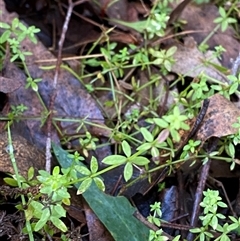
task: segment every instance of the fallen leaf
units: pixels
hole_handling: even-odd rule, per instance
[[[39,169],[44,169],[45,163],[45,157],[44,153],[31,144],[24,138],[17,134],[12,132],[12,143],[14,151],[14,157],[16,161],[19,173],[24,176],[27,177],[27,172],[30,167],[34,167],[36,174]],[[9,145],[7,132],[2,132],[4,133],[0,133],[0,171],[2,172],[14,174],[14,170],[13,167],[8,150],[9,149]]]
[[[208,108],[204,119],[196,135],[196,138],[201,141],[204,142],[211,137],[221,137],[233,134],[237,132],[239,130],[232,126],[233,124],[238,122],[238,117],[240,117],[240,110],[230,101],[221,95],[220,94],[216,94],[209,98],[209,100],[210,100]]]
[[[214,68],[213,65],[219,66],[221,65],[219,61],[214,57],[213,58],[213,53],[212,51],[208,51],[204,54],[199,51],[193,37],[188,37],[184,39],[184,45],[180,44],[177,44],[177,50],[174,55],[175,62],[172,67],[172,72],[173,72],[194,78],[199,76],[202,73],[220,81],[224,83],[228,82],[226,76]],[[203,63],[208,61],[212,62],[209,65]]]
[[[6,94],[10,93],[16,90],[21,87],[21,82],[17,79],[12,79],[1,76],[0,77],[0,92],[2,92]]]
[[[211,2],[210,3],[198,5],[194,4],[189,4],[183,11],[181,15],[181,19],[185,20],[187,23],[183,27],[183,31],[194,30],[205,30],[197,33],[190,34],[188,35],[194,37],[195,41],[199,44],[214,30],[217,24],[213,21],[219,16],[219,12],[217,7]],[[231,59],[235,59],[239,52],[239,43],[235,35],[233,28],[229,25],[226,31],[222,32],[219,28],[207,42],[210,49],[214,49],[214,47],[219,45],[223,46],[226,50],[222,55],[221,64],[228,68],[232,67]]]

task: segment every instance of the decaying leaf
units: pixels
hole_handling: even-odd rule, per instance
[[[14,152],[14,156],[17,164],[18,170],[20,174],[26,177],[27,175],[28,169],[33,166],[37,174],[37,170],[44,169],[45,163],[45,157],[44,153],[28,142],[26,139],[15,133],[12,133],[12,141]],[[0,133],[0,171],[3,172],[14,174],[13,166],[11,162],[10,156],[8,151],[9,147],[7,131],[2,133]]]
[[[20,81],[16,79],[12,79],[1,76],[0,79],[0,92],[6,93],[4,94],[10,93],[16,90],[21,86],[21,82]]]
[[[213,64],[220,66],[221,65],[217,58],[213,57],[213,53],[212,51],[208,51],[204,54],[199,51],[197,47],[197,45],[193,38],[194,37],[188,37],[184,39],[184,45],[177,44],[177,50],[175,54],[174,55],[175,62],[173,66],[172,67],[172,72],[179,74],[185,75],[194,78],[198,76],[202,73],[220,81],[226,83],[227,81],[226,77],[221,73],[215,69],[212,65]],[[203,63],[209,60],[212,64],[208,65],[207,65]]]
[[[219,17],[219,12],[217,6],[211,3],[205,4],[190,4],[182,11],[181,18],[186,21],[186,25],[184,25],[183,29],[184,31],[193,30],[197,30],[198,32],[190,34],[188,35],[194,37],[195,41],[199,44],[203,41],[216,26],[216,22],[215,24],[213,20]],[[214,49],[214,47],[219,45],[223,46],[226,50],[222,55],[221,62],[222,65],[228,68],[232,67],[231,59],[235,59],[237,57],[239,50],[239,44],[238,40],[233,36],[235,36],[234,29],[229,25],[227,29],[223,33],[220,29],[215,31],[213,35],[207,42],[209,49]],[[199,30],[204,30],[200,32]]]
[[[233,134],[239,131],[231,126],[235,123],[238,122],[238,117],[240,117],[240,110],[231,102],[220,94],[216,94],[209,98],[210,100],[207,112],[203,121],[196,135],[196,138],[204,142],[205,141],[211,137],[221,137]]]

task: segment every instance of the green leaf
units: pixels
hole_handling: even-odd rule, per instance
[[[158,58],[154,60],[153,63],[155,65],[159,65],[163,63],[163,59],[159,58]]]
[[[130,161],[133,163],[140,166],[143,166],[149,163],[150,162],[147,158],[142,156],[139,156]]]
[[[152,146],[152,144],[150,143],[144,143],[138,147],[137,150],[141,151],[145,151],[149,150]]]
[[[219,7],[219,11],[220,15],[224,18],[226,17],[226,12],[224,8],[223,7]]]
[[[158,124],[158,126],[163,128],[167,128],[169,125],[165,120],[158,118],[153,118],[154,121],[157,126]]]
[[[181,237],[181,235],[177,235],[172,241],[179,241]]]
[[[119,155],[113,155],[105,157],[102,161],[104,164],[111,165],[120,165],[125,163],[127,159],[125,156]]]
[[[4,178],[4,182],[9,185],[13,187],[18,187],[18,185],[17,180],[14,179],[9,177],[5,177],[7,178]]]
[[[125,165],[124,170],[124,178],[126,182],[131,179],[131,178],[133,174],[133,167],[131,163],[129,162]]]
[[[93,182],[89,189],[88,189],[82,194],[84,198],[87,202],[93,211],[109,231],[113,237],[115,241],[139,241],[148,240],[149,233],[149,229],[145,225],[135,218],[134,219],[133,213],[137,210],[132,207],[127,199],[123,196],[119,197],[113,197],[106,194],[99,190],[95,183]],[[64,168],[69,168],[72,164],[72,159],[68,157],[68,153],[53,143],[53,150],[60,164]],[[74,184],[78,190],[80,184]],[[79,173],[79,178],[83,177]],[[81,162],[80,165],[84,165]]]
[[[173,55],[177,50],[177,47],[176,46],[172,46],[172,47],[168,49],[166,55],[169,57]]]
[[[0,28],[6,29],[10,29],[11,26],[9,24],[2,22],[0,22]]]
[[[153,136],[146,128],[142,127],[141,126],[140,130],[144,138],[147,142],[152,142],[154,140]]]
[[[66,226],[59,218],[52,216],[51,215],[50,220],[54,225],[56,227],[63,232],[66,232],[68,230]]]
[[[96,177],[93,179],[98,188],[102,191],[105,191],[105,185],[101,178],[97,177]]]
[[[115,22],[119,24],[133,29],[140,33],[146,30],[147,25],[148,21],[147,20],[135,22],[128,22],[122,21],[118,19],[115,19],[111,18],[111,21],[114,22]]]
[[[170,61],[169,60],[165,60],[164,62],[164,66],[167,70],[168,71],[170,72],[171,70],[172,65]]]
[[[11,31],[7,30],[1,35],[0,40],[0,44],[1,44],[7,41],[9,38],[11,34]]]
[[[53,191],[51,186],[43,186],[42,188],[41,186],[40,193],[44,194],[48,194],[51,195],[52,191]]]
[[[59,166],[55,166],[52,172],[53,177],[54,176],[58,176],[60,172],[60,167]]]
[[[19,19],[18,18],[14,18],[12,22],[12,28],[15,29],[18,27],[19,23]]]
[[[76,171],[82,174],[83,175],[87,176],[91,175],[91,171],[86,167],[85,166],[75,165],[75,167]]]
[[[42,227],[43,229],[43,227],[47,222],[50,216],[50,210],[47,208],[43,210],[40,220],[37,222],[34,228],[34,231],[39,231]]]
[[[66,211],[61,205],[57,204],[58,205],[53,206],[54,211],[60,216],[58,217],[66,217]]]
[[[131,155],[131,148],[129,144],[127,144],[129,143],[124,140],[122,143],[122,146],[124,154],[128,157],[132,156]]]
[[[34,176],[34,168],[32,167],[30,167],[28,171],[28,176],[27,174],[28,179],[27,177],[28,180],[32,180]]]
[[[229,94],[231,95],[232,94],[238,89],[238,85],[240,85],[236,82],[232,84],[229,90]]]
[[[77,194],[81,194],[85,192],[90,186],[92,183],[92,178],[88,178],[84,180],[80,185],[77,191]]]
[[[98,164],[97,159],[93,156],[92,156],[90,164],[90,168],[92,173],[96,173],[98,169]]]

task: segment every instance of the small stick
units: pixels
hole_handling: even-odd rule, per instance
[[[240,52],[236,59],[233,63],[233,64],[232,68],[231,73],[233,76],[237,76],[239,70],[240,64]]]
[[[193,206],[193,210],[191,218],[190,226],[194,227],[196,226],[199,219],[200,207],[200,203],[202,199],[203,193],[204,187],[205,189],[206,182],[208,175],[210,167],[211,161],[211,159],[209,159],[208,162],[203,165],[199,179],[199,181],[196,192],[195,197],[194,205]],[[216,147],[218,139],[217,138],[213,138],[213,142],[211,142],[211,147],[208,148],[208,153],[211,153]],[[186,240],[191,241],[192,241],[194,237],[194,234],[190,232],[189,233]]]
[[[56,98],[57,92],[57,84],[60,71],[60,67],[62,62],[62,51],[65,38],[68,27],[72,13],[74,6],[74,2],[73,4],[72,0],[68,0],[69,4],[67,13],[64,24],[62,30],[61,36],[58,45],[59,47],[57,61],[55,71],[53,86],[53,89],[49,105],[49,109],[50,113],[48,117],[47,124],[47,131],[46,150],[46,163],[45,168],[47,172],[51,172],[51,132],[53,113],[54,103]]]

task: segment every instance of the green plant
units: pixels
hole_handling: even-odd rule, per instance
[[[6,23],[2,22],[0,22],[0,28],[5,29],[5,30],[1,36],[0,40],[0,44],[6,43],[7,42],[9,43],[12,54],[11,60],[12,62],[18,58],[22,59],[20,60],[24,62],[25,62],[25,56],[27,55],[31,55],[31,53],[22,51],[20,43],[26,38],[27,38],[33,42],[33,43],[37,43],[37,40],[35,36],[36,33],[40,32],[40,29],[36,28],[35,26],[27,27],[23,24],[20,22],[18,18],[15,18],[12,22],[11,26]]]
[[[236,23],[236,19],[231,17],[229,17],[229,13],[226,13],[225,9],[224,8],[220,6],[219,9],[219,11],[220,17],[217,18],[213,21],[216,23],[220,24],[221,28],[221,29],[223,32],[227,29],[229,24],[234,23]]]
[[[234,145],[238,144],[240,139],[240,133],[224,138],[220,144],[218,150],[209,154],[199,149],[200,141],[189,140],[184,147],[179,159],[174,159],[177,145],[180,141],[180,131],[190,130],[187,120],[195,116],[199,109],[201,101],[217,92],[228,98],[234,93],[239,94],[238,87],[240,83],[240,76],[228,76],[229,83],[224,83],[210,78],[212,82],[208,82],[209,78],[203,74],[199,76],[182,92],[173,94],[174,102],[170,108],[160,118],[158,113],[159,99],[153,99],[153,86],[159,84],[171,70],[174,61],[175,46],[165,49],[150,47],[146,44],[139,46],[125,44],[121,49],[115,42],[110,42],[109,34],[113,28],[103,32],[101,37],[97,40],[82,61],[81,68],[77,74],[66,65],[61,66],[75,75],[92,95],[101,91],[107,91],[112,94],[112,99],[104,101],[104,105],[95,97],[100,106],[115,107],[115,113],[109,121],[113,127],[109,129],[117,151],[112,155],[106,157],[101,161],[109,166],[99,171],[99,165],[96,157],[92,157],[89,166],[83,164],[84,158],[77,152],[68,155],[72,160],[72,166],[68,168],[55,167],[52,174],[40,170],[37,180],[33,180],[34,172],[30,170],[26,179],[18,175],[14,175],[12,179],[5,179],[7,183],[26,189],[39,185],[39,189],[36,195],[28,192],[28,202],[23,200],[18,209],[24,211],[26,216],[26,226],[23,230],[31,236],[33,231],[43,234],[48,233],[51,237],[54,233],[53,225],[64,233],[68,229],[61,219],[67,215],[63,205],[70,205],[70,196],[68,190],[75,184],[79,184],[77,194],[84,194],[95,184],[103,191],[105,187],[100,175],[122,165],[124,166],[123,176],[126,182],[134,181],[133,172],[138,170],[140,178],[167,166],[172,170],[175,165],[188,160],[199,159],[204,163],[211,159],[222,160],[231,162],[231,170],[235,165],[235,150]],[[240,220],[230,216],[231,224],[221,222],[224,216],[217,211],[218,207],[226,207],[217,193],[208,190],[201,205],[205,210],[201,218],[202,226],[192,230],[202,240],[207,240],[215,234],[219,234],[218,240],[228,240],[231,231],[239,228]],[[25,37],[36,43],[35,35],[39,30],[33,27],[27,28],[16,19],[11,26],[0,22],[0,27],[5,29],[0,41],[1,45],[9,44],[11,52],[11,62],[20,58],[27,76],[26,88],[30,88],[35,91],[44,106],[38,92],[38,84],[42,79],[33,79],[30,75],[24,58],[31,53],[22,51],[19,44]],[[118,20],[112,20],[118,23],[134,29],[143,35],[146,43],[157,37],[164,37],[170,10],[168,0],[154,2],[147,19],[136,23],[128,23]],[[98,146],[98,139],[88,132],[84,125],[93,124],[85,120],[73,120],[80,122],[79,129],[83,128],[85,132],[79,140],[82,147],[84,156],[89,157],[89,150],[95,150]],[[219,8],[220,16],[215,21],[218,25],[215,30],[221,27],[223,32],[232,23],[237,22],[230,15],[235,6],[235,1],[229,11]],[[151,206],[152,214],[148,220],[160,227],[161,223],[161,208],[158,202]],[[22,105],[13,108],[8,117],[11,122],[19,119],[26,107]],[[138,68],[146,72],[149,78],[147,83],[141,84],[137,77],[132,76],[133,71]],[[150,231],[149,240],[169,240],[160,229],[156,232]],[[149,87],[149,104],[141,105],[141,91]],[[215,47],[214,56],[219,58],[224,50],[222,46]],[[125,106],[138,106],[129,113],[122,115]],[[99,53],[94,55],[89,55],[101,41]],[[85,67],[97,67],[97,71],[88,73]],[[145,128],[139,124],[140,120],[147,117]],[[152,65],[159,68],[162,76],[152,70]],[[159,156],[166,158],[163,164],[159,164]],[[210,59],[207,63],[218,69],[220,67],[213,64]],[[207,49],[206,40],[199,48]],[[159,165],[152,168],[149,164],[153,161]],[[221,156],[225,150],[229,157]],[[185,81],[182,76],[177,81]],[[180,240],[179,235],[172,240]],[[239,128],[239,122],[234,127]],[[63,234],[62,239],[67,240]],[[141,138],[135,137],[140,134]],[[177,83],[174,82],[170,88]],[[126,90],[130,90],[130,94]]]
[[[28,109],[27,107],[22,104],[21,104],[17,106],[11,106],[11,110],[8,114],[9,124],[11,125],[14,121],[18,121],[20,120],[20,116],[24,113],[24,111]]]
[[[96,148],[96,142],[98,142],[98,138],[92,136],[90,132],[86,131],[84,135],[84,138],[79,138],[79,142],[82,148],[82,149],[84,156],[88,157],[89,155],[88,151],[91,150],[95,150]]]
[[[76,165],[75,167],[76,171],[83,175],[85,178],[78,188],[77,194],[81,194],[87,190],[91,185],[93,181],[94,181],[98,188],[102,190],[103,191],[105,190],[105,186],[103,180],[99,177],[95,176],[98,170],[98,163],[96,158],[94,157],[91,158],[90,167],[90,171],[87,167],[83,166]]]
[[[179,142],[180,140],[180,136],[178,132],[178,130],[182,129],[185,130],[189,130],[190,127],[184,122],[189,118],[185,115],[181,115],[180,111],[178,106],[174,106],[173,110],[171,114],[165,115],[160,119],[161,118],[153,118],[154,123],[160,127],[163,128],[168,129],[174,141]]]
[[[207,42],[220,27],[222,32],[223,32],[228,28],[229,24],[236,23],[237,21],[235,18],[229,17],[235,10],[238,15],[238,10],[236,10],[237,8],[238,1],[233,1],[233,2],[227,12],[226,11],[222,6],[219,6],[219,11],[220,17],[217,17],[214,21],[214,23],[217,23],[216,27],[211,31],[209,35],[205,38],[199,46],[199,49],[202,50],[206,50],[208,47]]]
[[[162,218],[161,203],[159,202],[155,202],[155,203],[150,205],[150,211],[154,214],[149,215],[147,218],[150,223],[152,223],[158,227],[162,226],[161,225],[161,216]],[[160,227],[159,230],[156,231],[150,230],[149,235],[149,241],[165,241],[169,240],[169,238],[163,234],[163,230]],[[174,239],[171,240],[176,241],[180,240],[181,235],[177,235]]]
[[[239,224],[240,220],[235,218],[236,217],[229,216],[229,220],[230,221],[222,223],[224,222],[221,220],[226,220],[226,218],[223,214],[219,213],[218,214],[218,209],[221,208],[227,208],[227,206],[223,201],[222,203],[222,199],[219,195],[218,191],[211,190],[207,189],[209,190],[203,192],[204,197],[202,202],[200,204],[201,207],[203,207],[203,215],[199,217],[202,223],[202,227],[200,228],[196,228],[189,230],[193,233],[198,234],[195,240],[201,240],[199,241],[209,240],[215,237],[214,234],[219,233],[218,237],[213,240],[215,241],[219,240],[224,241],[229,241],[231,240],[228,235],[229,234],[234,230],[240,227]],[[231,221],[232,223],[230,224],[227,222]]]

